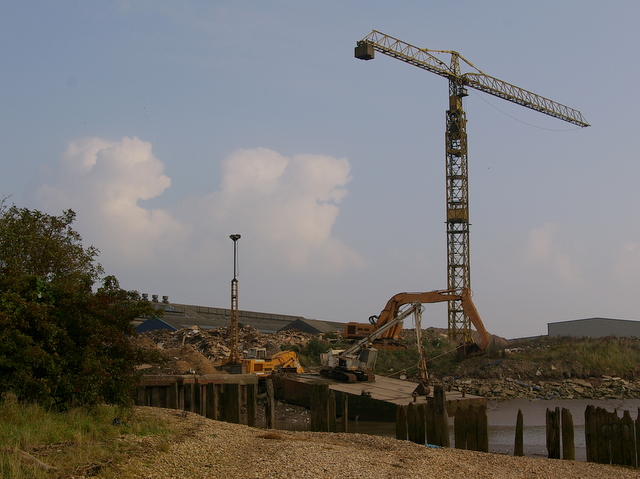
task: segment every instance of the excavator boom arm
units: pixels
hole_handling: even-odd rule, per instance
[[[402,327],[402,321],[397,321],[399,308],[404,305],[410,303],[435,303],[449,301],[460,301],[464,312],[467,315],[481,337],[480,349],[484,351],[488,345],[489,341],[489,336],[471,298],[471,291],[466,288],[461,290],[439,290],[428,292],[421,292],[413,293],[405,292],[396,294],[389,300],[379,316],[376,325],[378,336],[390,330],[398,329],[397,333],[394,333],[396,337]],[[382,332],[378,330],[384,328]]]

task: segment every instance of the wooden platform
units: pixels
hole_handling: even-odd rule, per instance
[[[301,374],[285,378],[283,382],[283,399],[288,402],[309,407],[312,384],[324,383],[329,385],[330,390],[335,391],[338,404],[338,411],[342,400],[342,395],[348,396],[349,416],[353,418],[358,415],[361,420],[382,421],[395,421],[396,405],[407,405],[412,402],[423,403],[433,399],[433,388],[429,396],[418,396],[414,398],[413,393],[417,385],[416,383],[380,376],[376,376],[375,382],[344,383],[324,378],[316,374]],[[463,397],[461,392],[457,391],[446,392],[447,409],[449,416],[454,415],[457,408],[472,405],[486,405],[486,398],[467,394]]]

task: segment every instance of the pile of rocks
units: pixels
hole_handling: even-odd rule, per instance
[[[617,377],[603,376],[599,378],[554,380],[548,381],[543,380],[532,382],[517,380],[511,378],[473,379],[466,379],[447,377],[443,378],[443,383],[455,390],[464,390],[470,394],[504,400],[522,398],[543,399],[624,399],[640,397],[640,381],[635,380],[630,381]]]

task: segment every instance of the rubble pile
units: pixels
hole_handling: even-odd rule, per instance
[[[228,328],[203,329],[196,326],[175,331],[165,330],[157,330],[141,333],[135,340],[138,347],[146,349],[154,349],[160,352],[165,359],[161,364],[146,364],[138,367],[147,374],[212,374],[216,372],[215,367],[223,363],[230,355]],[[268,356],[282,350],[305,345],[314,335],[293,330],[271,333],[263,333],[250,326],[244,326],[239,329],[239,351],[245,351],[252,347],[265,348]]]

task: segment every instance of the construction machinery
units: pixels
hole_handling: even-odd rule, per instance
[[[297,355],[294,351],[281,351],[268,357],[266,353],[266,348],[249,348],[245,356],[242,360],[243,366],[247,374],[255,374],[259,379],[266,378],[277,372],[284,372],[303,373],[306,371],[301,364]]]
[[[485,74],[458,53],[450,50],[432,50],[419,48],[374,30],[356,44],[355,57],[364,60],[373,60],[375,51],[379,52],[446,78],[449,82],[449,109],[446,113],[445,151],[446,155],[446,204],[448,288],[454,290],[470,287],[468,187],[468,158],[467,153],[466,114],[461,100],[468,95],[468,88],[475,89],[573,124],[582,127],[590,126],[580,112],[521,88]],[[448,334],[450,339],[459,343],[471,342],[471,324],[460,301],[450,301],[448,308]],[[461,69],[461,62],[472,70],[464,74]],[[448,64],[435,55],[449,55]]]
[[[373,381],[374,375],[370,372],[374,369],[378,350],[374,346],[376,340],[382,337],[398,337],[403,325],[403,320],[411,314],[416,316],[416,330],[421,330],[421,320],[422,304],[455,301],[459,301],[465,313],[475,327],[480,337],[479,350],[484,351],[489,343],[489,336],[471,298],[471,293],[469,289],[465,288],[460,290],[439,290],[428,292],[409,293],[405,292],[394,295],[387,303],[385,307],[377,318],[374,328],[370,333],[345,350],[331,350],[321,355],[322,368],[320,374],[326,377],[348,382],[365,381]],[[423,353],[420,332],[418,331],[418,345],[421,358],[420,369],[425,371],[426,381],[426,360]]]
[[[471,298],[471,292],[467,287],[457,290],[440,290],[418,293],[398,293],[391,298],[379,315],[369,317],[370,324],[351,322],[346,324],[342,336],[347,339],[361,339],[369,337],[374,332],[394,319],[400,307],[414,301],[418,301],[422,303],[451,302],[459,302],[463,310],[481,337],[480,350],[484,351],[489,341],[489,336],[479,316]],[[392,327],[384,330],[384,332],[375,336],[374,342],[383,347],[382,341],[398,339],[403,326],[401,321]],[[475,342],[470,334],[465,344],[471,344]]]

